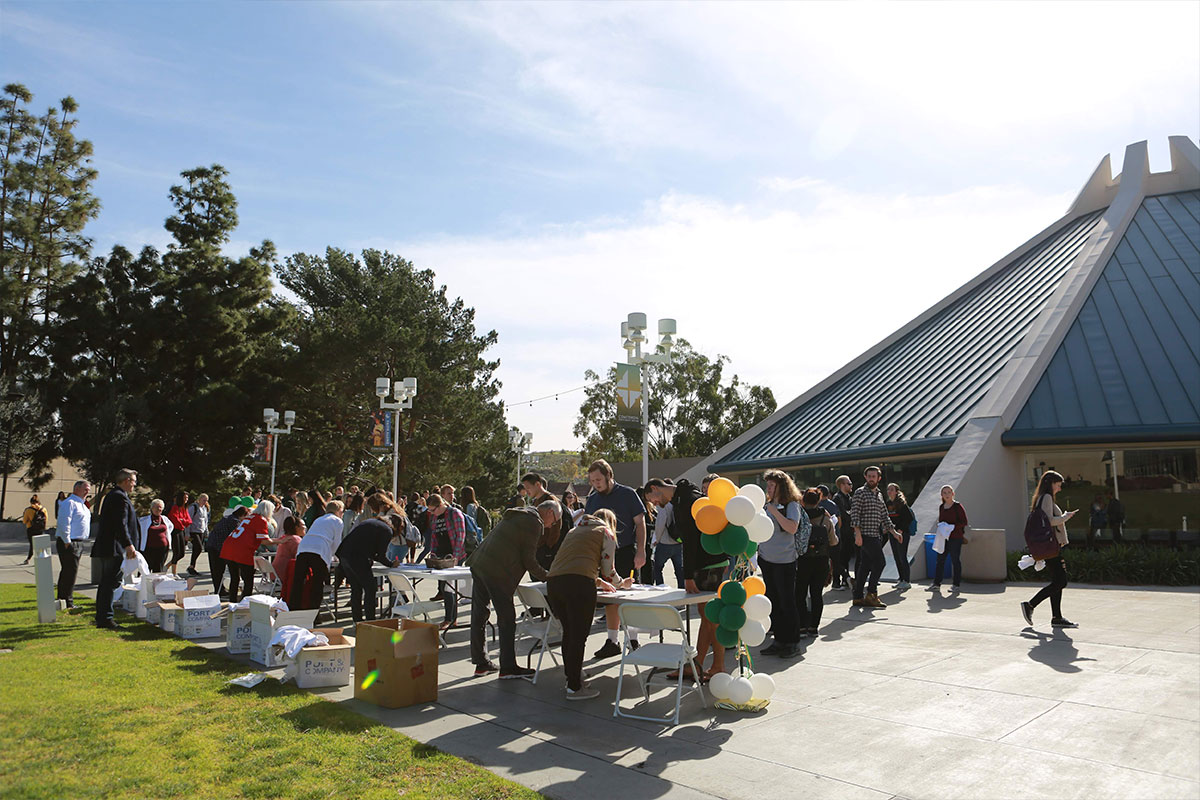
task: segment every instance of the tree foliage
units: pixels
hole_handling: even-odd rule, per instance
[[[643,386],[649,397],[649,448],[652,459],[660,459],[703,456],[711,453],[775,411],[777,404],[769,387],[743,383],[735,373],[724,386],[721,378],[729,357],[719,355],[714,360],[692,349],[686,340],[680,339],[675,349],[672,363],[665,365],[643,364],[641,369]],[[601,457],[617,462],[641,460],[642,431],[620,428],[616,420],[616,369],[611,366],[603,379],[590,369],[584,375],[589,382],[574,430],[575,435],[584,438],[580,461],[586,463]]]
[[[401,413],[400,480],[402,490],[424,488],[434,483],[473,484],[483,501],[496,503],[508,486],[507,433],[494,372],[499,364],[485,355],[498,339],[495,331],[476,333],[473,310],[436,284],[434,274],[388,252],[367,249],[359,256],[331,247],[321,256],[300,253],[288,258],[278,274],[282,284],[299,298],[301,319],[296,331],[297,365],[291,377],[286,408],[296,409],[303,434],[284,438],[278,476],[296,486],[350,479],[391,485],[391,454],[369,452],[370,417],[379,407],[373,388],[377,377],[418,379],[418,394],[412,410]]]

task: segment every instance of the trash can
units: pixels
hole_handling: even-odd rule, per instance
[[[936,537],[933,533],[924,534],[925,544],[926,573],[933,581],[936,571],[936,566],[938,554],[934,549],[933,544]],[[942,578],[952,578],[952,561],[947,557],[944,566]]]

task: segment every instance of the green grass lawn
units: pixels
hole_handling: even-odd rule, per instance
[[[0,685],[0,798],[277,798],[536,798],[541,796],[462,760],[415,741],[369,719],[271,678],[250,690],[225,685],[230,678],[249,671],[246,666],[127,618],[124,632],[100,631],[90,624],[94,607],[84,599],[80,615],[60,614],[56,625],[37,625],[33,586],[0,585],[0,650]]]

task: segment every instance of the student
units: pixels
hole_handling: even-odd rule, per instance
[[[23,565],[27,565],[33,557],[33,538],[46,532],[47,515],[45,508],[40,504],[38,495],[32,495],[29,506],[24,511],[22,519],[26,529],[28,544],[28,553]]]
[[[820,492],[815,489],[807,489],[802,496],[802,522],[807,521],[808,526],[802,526],[798,551],[795,593],[795,602],[798,614],[800,636],[813,638],[817,636],[823,609],[823,592],[831,573],[830,551],[831,541],[836,542],[835,525],[830,514],[820,503]]]
[[[272,569],[281,581],[285,578],[289,562],[295,559],[298,548],[307,530],[302,519],[292,516],[287,516],[283,521],[281,538],[269,541],[277,547],[272,562]]]
[[[172,574],[177,574],[179,561],[183,558],[186,552],[187,536],[187,531],[192,524],[192,519],[188,509],[189,493],[181,491],[176,494],[173,505],[166,515],[172,523],[171,542],[171,559],[169,566]]]
[[[198,576],[199,572],[195,569],[197,561],[201,552],[205,547],[205,541],[209,528],[211,512],[208,495],[202,492],[189,507],[188,512],[191,522],[186,531],[191,547],[190,563],[186,573],[190,576]]]
[[[884,535],[891,535],[899,539],[900,534],[893,528],[879,486],[882,474],[877,466],[870,466],[864,470],[865,484],[854,491],[850,513],[858,554],[855,566],[853,605],[875,608],[886,608],[877,593],[878,582],[885,562],[882,548]]]
[[[770,627],[773,634],[773,642],[761,650],[761,654],[789,658],[799,655],[800,625],[797,604],[797,534],[801,525],[800,493],[789,475],[779,470],[769,470],[763,475],[766,485],[766,500],[764,507],[774,526],[772,537],[758,546],[758,561],[766,586],[766,595],[771,603]]]
[[[163,570],[167,556],[171,549],[171,539],[174,527],[170,519],[162,514],[165,506],[163,500],[155,498],[151,501],[149,514],[139,519],[141,550],[152,573],[159,573]]]
[[[674,514],[673,506],[669,503],[659,509],[654,517],[653,551],[654,581],[656,585],[664,585],[664,566],[669,560],[673,565],[673,569],[679,588],[684,588],[684,578],[682,556],[682,544],[675,535]]]
[[[403,513],[384,494],[376,493],[368,501],[368,506],[374,516],[360,521],[342,540],[336,551],[342,571],[349,585],[352,616],[354,622],[376,619],[377,591],[377,582],[372,570],[373,563],[377,562],[389,567],[398,566],[399,560],[388,557],[388,549],[394,537],[403,537],[406,529]],[[333,499],[329,504],[340,503]]]
[[[325,587],[330,581],[330,569],[334,553],[341,544],[344,528],[342,516],[345,510],[340,503],[333,502],[325,509],[326,513],[314,520],[297,548],[296,562],[293,572],[293,581],[288,605],[292,610],[319,609]]]
[[[228,515],[217,521],[210,529],[206,544],[206,550],[208,555],[211,575],[215,591],[220,597],[228,597],[228,592],[224,589],[223,580],[227,565],[221,557],[221,551],[225,540],[240,524],[248,512],[244,506],[239,505]]]
[[[961,551],[968,522],[964,507],[955,500],[955,489],[949,485],[944,485],[941,489],[941,501],[938,522],[950,524],[954,526],[950,535],[946,540],[943,552],[938,555],[931,590],[939,590],[947,557],[950,557],[952,565],[952,592],[959,592],[962,576]]]
[[[835,481],[836,490],[831,499],[837,508],[840,529],[839,533],[840,543],[833,553],[833,590],[848,590],[853,588],[849,572],[850,562],[857,556],[856,538],[853,533],[852,512],[852,498],[853,486],[850,478],[846,475],[841,475]]]
[[[1076,624],[1063,617],[1061,607],[1062,593],[1068,582],[1065,562],[1060,554],[1046,560],[1046,567],[1049,572],[1050,582],[1037,593],[1030,601],[1021,603],[1022,614],[1027,624],[1032,625],[1033,610],[1044,600],[1050,599],[1052,613],[1051,626],[1063,628],[1078,628]],[[1077,512],[1073,510],[1064,513],[1055,502],[1055,497],[1061,489],[1064,479],[1062,475],[1052,470],[1042,474],[1037,491],[1032,496],[1031,511],[1040,507],[1049,519],[1060,547],[1065,547],[1068,543],[1066,524]]]
[[[430,552],[437,557],[452,560],[452,565],[461,565],[466,557],[466,521],[462,511],[448,504],[443,494],[434,493],[429,496],[427,512],[430,537]],[[455,588],[439,580],[438,593],[443,601],[445,610],[445,617],[441,627],[443,631],[452,627],[457,621],[457,611],[458,597]]]
[[[597,517],[586,514],[565,538],[547,576],[547,599],[552,611],[562,625],[561,649],[567,685],[566,696],[568,700],[583,700],[597,697],[600,692],[583,682],[582,664],[588,636],[595,613],[597,589],[608,591],[632,585],[632,576],[621,580],[614,568],[617,539],[615,532]]]
[[[261,500],[255,508],[224,541],[221,552],[221,557],[230,571],[230,585],[229,598],[231,603],[236,603],[242,598],[252,593],[254,584],[254,556],[260,547],[269,538],[270,532],[269,522],[274,512],[274,505],[269,500]],[[239,595],[239,580],[241,591]]]
[[[485,636],[490,606],[495,609],[500,653],[499,678],[503,680],[531,677],[536,671],[517,665],[515,650],[516,617],[513,596],[526,572],[535,580],[545,580],[548,574],[536,557],[538,543],[543,534],[542,507],[551,515],[560,511],[561,505],[555,500],[546,500],[536,510],[530,507],[506,510],[501,520],[467,560],[473,580],[473,591],[471,609],[471,656],[477,677],[497,671],[497,667],[487,658]]]
[[[910,576],[910,564],[908,556],[908,548],[912,533],[912,524],[915,518],[904,494],[896,483],[888,483],[887,488],[887,506],[888,514],[894,528],[901,533],[901,540],[893,538],[890,543],[898,574],[897,590],[911,589]]]

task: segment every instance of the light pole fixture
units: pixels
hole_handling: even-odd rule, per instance
[[[277,457],[279,442],[278,436],[291,433],[295,422],[296,416],[295,412],[290,410],[283,412],[284,427],[277,427],[281,417],[274,408],[263,408],[263,419],[266,427],[267,434],[272,436],[271,445],[271,471],[270,494],[275,495],[275,488]]]
[[[531,448],[532,438],[532,433],[524,433],[514,426],[509,430],[509,440],[512,448],[516,455],[516,464],[517,484],[519,484],[522,476],[522,455]]]
[[[375,392],[379,399],[380,409],[394,411],[395,415],[393,429],[393,479],[392,490],[393,498],[398,498],[398,458],[400,431],[400,410],[411,410],[413,406],[412,402],[417,394],[417,379],[413,377],[407,377],[402,380],[391,381],[385,377],[378,377],[375,383]],[[388,402],[387,398],[390,392],[394,394],[395,402]]]
[[[676,323],[674,319],[666,318],[658,320],[658,332],[660,339],[653,352],[643,352],[643,346],[647,344],[645,333],[648,327],[647,314],[636,312],[629,314],[626,321],[621,323],[622,348],[626,350],[629,365],[639,365],[645,363],[666,365],[672,363],[672,350],[675,343]],[[649,480],[648,440],[648,392],[644,374],[641,381],[642,401],[642,428],[643,432],[642,453],[642,486]]]

